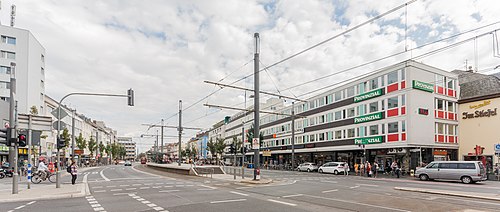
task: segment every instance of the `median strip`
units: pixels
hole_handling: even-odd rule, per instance
[[[482,199],[487,200],[500,201],[500,196],[499,196],[495,194],[479,193],[468,192],[454,191],[444,190],[428,189],[420,188],[400,187],[394,187],[395,190],[414,192],[445,195],[452,196],[469,198]]]

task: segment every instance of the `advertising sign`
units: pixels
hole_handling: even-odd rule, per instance
[[[430,83],[420,82],[422,81],[413,80],[413,88],[416,89],[432,93],[434,92],[434,85]]]
[[[361,138],[355,139],[355,144],[372,144],[383,143],[384,137],[382,136],[374,136],[376,137],[371,137]]]
[[[365,115],[357,117],[354,118],[354,123],[360,123],[373,121],[383,119],[383,117],[382,112],[378,112],[373,114]]]
[[[380,89],[374,90],[369,92],[358,95],[354,97],[354,102],[360,102],[369,99],[377,97],[383,95],[383,91],[382,88]]]

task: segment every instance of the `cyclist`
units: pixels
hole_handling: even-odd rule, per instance
[[[44,179],[46,179],[49,175],[51,173],[49,173],[47,165],[45,164],[45,160],[40,160],[39,164],[38,165],[38,170],[41,174],[41,178]]]

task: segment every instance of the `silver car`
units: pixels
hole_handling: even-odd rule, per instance
[[[309,172],[316,171],[318,170],[318,166],[314,163],[313,163],[305,162],[307,163],[303,163],[298,166],[297,170],[300,171],[305,171]]]
[[[425,167],[416,170],[415,177],[417,177],[421,180],[431,180],[435,179],[448,180],[459,180],[464,183],[467,184],[485,180],[487,179],[486,175],[486,171],[484,165],[479,161],[434,161],[429,164]]]

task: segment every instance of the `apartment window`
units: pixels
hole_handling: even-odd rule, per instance
[[[370,82],[370,89],[373,90],[378,88],[378,78],[374,78],[376,79],[372,79]]]
[[[448,80],[447,84],[447,88],[450,89],[454,89],[454,80]]]
[[[320,133],[319,136],[319,141],[324,141],[325,139],[324,133]]]
[[[351,87],[346,89],[347,97],[351,97],[355,95],[354,87]]]
[[[394,83],[397,82],[398,82],[398,75],[397,71],[394,71],[390,73],[387,76],[388,80],[387,84],[389,85]]]
[[[11,72],[11,68],[9,67],[4,66],[0,66],[0,73],[3,74],[10,74]]]
[[[392,98],[388,98],[388,109],[389,109],[393,108],[398,107],[398,97],[390,97]]]
[[[369,127],[370,133],[370,135],[378,135],[379,133],[378,129],[378,125],[373,125]]]
[[[356,137],[355,136],[355,130],[353,129],[349,129],[348,128],[347,133],[348,138]]]
[[[321,124],[325,122],[325,115],[321,115],[319,118],[319,124]]]
[[[370,112],[370,113],[377,112],[378,110],[378,102],[374,102],[369,104]]]
[[[1,54],[2,58],[11,59],[15,59],[15,54],[14,52],[2,51],[1,50]]]
[[[5,36],[1,36],[2,40],[3,43],[15,45],[16,43],[16,38],[12,37]]]
[[[384,83],[385,79],[384,81],[384,76],[382,76],[380,77],[381,81],[381,86],[382,88],[385,84]]]
[[[10,83],[8,82],[0,82],[0,88],[9,89],[10,89]]]
[[[343,118],[342,117],[341,111],[337,111],[336,113],[335,111],[335,120],[339,120]]]
[[[45,81],[41,80],[40,85],[40,86],[43,90],[44,86],[44,82]]]
[[[333,102],[333,96],[332,95],[328,95],[327,98],[327,104],[329,104]]]
[[[402,69],[401,72],[401,80],[405,80],[405,69]]]
[[[450,112],[455,112],[454,107],[454,103],[449,101],[447,103],[449,113]]]
[[[310,135],[310,142],[314,142],[315,140],[315,135]]]
[[[383,100],[381,100],[381,110],[384,111],[385,109],[385,101]]]
[[[406,131],[406,127],[405,124],[406,126],[406,121],[402,121],[402,132],[405,132]]]
[[[407,95],[402,95],[401,98],[401,105],[404,106],[405,104],[406,99],[405,96]]]
[[[381,134],[385,134],[385,124],[381,124]]]
[[[354,117],[355,115],[355,108],[348,108],[347,111],[347,117],[349,118],[350,117]]]
[[[444,84],[446,83],[445,79],[446,80],[444,76],[439,75],[435,75],[435,85],[437,86],[444,87]]]
[[[398,122],[391,122],[393,123],[388,123],[388,133],[397,133],[399,132],[398,127]]]
[[[439,99],[437,99],[437,109],[440,110],[444,110],[444,101]]]
[[[456,126],[454,125],[448,125],[448,135],[452,136],[456,135],[455,132],[455,130]]]
[[[337,130],[336,132],[335,130],[335,139],[341,139],[342,137],[342,131],[341,130]]]
[[[436,126],[437,130],[436,128],[437,134],[444,134],[444,124],[442,123],[437,123]]]
[[[342,99],[342,92],[341,91],[337,91],[336,93],[335,91],[335,101],[338,101]]]

